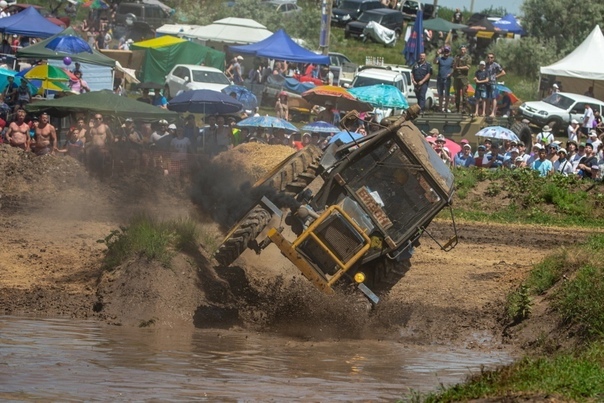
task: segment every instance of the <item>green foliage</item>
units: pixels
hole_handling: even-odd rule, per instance
[[[129,258],[137,256],[157,261],[168,267],[175,251],[193,252],[197,246],[196,242],[198,235],[195,223],[191,220],[183,220],[163,222],[159,222],[145,215],[141,215],[133,218],[128,226],[112,231],[107,237],[97,242],[106,244],[107,250],[104,260],[104,268],[111,269],[117,267]]]
[[[576,4],[561,0],[524,0],[521,9],[524,15],[523,26],[530,36],[542,40],[551,40],[552,50],[556,53],[568,54],[577,47],[594,28],[598,24],[604,19],[604,2],[597,0],[586,0]],[[530,62],[530,58],[526,58],[525,62]]]
[[[509,13],[508,12],[506,8],[501,6],[499,7],[495,7],[491,6],[487,9],[484,9],[478,13],[489,15],[487,16],[492,17],[502,17]]]
[[[475,169],[454,168],[455,186],[455,190],[458,197],[462,199],[466,198],[469,191],[470,190],[475,187],[478,180],[476,174],[477,170]]]
[[[604,334],[604,265],[601,260],[594,265],[588,265],[580,269],[573,280],[565,283],[557,296],[559,299],[556,305],[565,319],[572,323],[578,324],[586,333],[588,336],[602,338]],[[600,242],[604,241],[603,237],[600,237]],[[600,254],[603,252],[601,247]]]
[[[534,80],[538,79],[541,66],[546,66],[556,61],[560,58],[560,54],[556,51],[555,40],[549,37],[543,38],[529,36],[516,40],[500,40],[490,46],[489,51],[493,52],[496,56],[498,61],[503,67],[508,74],[512,73],[518,76]],[[515,94],[517,89],[514,87]]]
[[[530,289],[526,284],[522,284],[517,290],[508,295],[506,303],[506,310],[508,318],[514,322],[517,323],[529,317],[531,312],[533,302],[530,296]]]
[[[547,257],[542,261],[534,266],[534,267],[525,283],[532,293],[539,295],[547,291],[559,281],[564,274],[564,270],[568,263],[568,252],[564,250]]]

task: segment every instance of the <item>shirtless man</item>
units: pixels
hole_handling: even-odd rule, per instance
[[[40,117],[39,123],[34,127],[35,135],[35,153],[39,156],[50,154],[54,151],[58,151],[56,129],[49,122],[49,116],[47,113],[43,113]]]
[[[89,146],[87,143],[87,152],[88,162],[90,166],[97,169],[102,167],[104,158],[109,154],[108,146],[113,142],[113,135],[108,125],[103,122],[103,116],[100,114],[96,114],[93,119],[93,123],[90,129],[90,141]]]
[[[18,109],[16,113],[17,116],[15,121],[11,122],[7,131],[6,136],[7,140],[11,146],[21,148],[26,151],[29,151],[30,147],[30,137],[29,133],[30,127],[25,121],[26,112],[22,109]]]
[[[113,141],[113,135],[108,125],[103,122],[103,116],[97,113],[94,118],[94,125],[90,128],[91,144],[92,147],[106,148],[109,143],[110,145]]]

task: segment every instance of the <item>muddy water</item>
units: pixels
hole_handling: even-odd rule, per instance
[[[408,393],[410,389],[425,391],[436,390],[440,384],[451,384],[463,380],[469,373],[478,371],[481,365],[492,366],[509,362],[511,357],[503,351],[486,352],[437,346],[419,347],[398,342],[369,340],[327,341],[315,342],[284,338],[279,336],[235,331],[130,329],[104,325],[96,322],[56,319],[0,316],[0,400],[89,401],[292,401],[393,401]]]

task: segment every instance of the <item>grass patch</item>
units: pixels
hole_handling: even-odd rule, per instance
[[[604,398],[604,344],[596,343],[586,351],[578,355],[570,354],[562,354],[548,358],[525,358],[515,364],[493,371],[485,371],[469,379],[467,383],[454,386],[438,394],[431,394],[425,397],[425,402],[452,402],[489,397],[527,394],[539,396],[552,395],[574,401],[599,400]]]
[[[553,290],[549,298],[554,309],[558,310],[567,325],[573,325],[573,331],[584,343],[580,349],[569,351],[557,351],[553,355],[544,357],[526,357],[515,363],[492,371],[484,371],[471,377],[465,382],[438,392],[419,397],[415,394],[409,397],[409,401],[444,402],[465,401],[473,399],[507,397],[520,399],[523,395],[536,400],[541,400],[546,396],[556,396],[565,401],[604,401],[604,262],[601,258],[604,254],[604,234],[592,236],[586,243],[562,250],[547,257],[535,266],[525,282],[516,290],[508,295],[506,309],[509,319],[517,323],[529,316],[532,304],[531,296]]]
[[[157,221],[146,215],[140,215],[133,218],[127,227],[122,227],[118,230],[112,231],[109,235],[99,242],[107,245],[107,250],[104,260],[104,268],[109,269],[117,267],[129,258],[137,256],[157,261],[168,268],[175,252],[180,251],[192,253],[197,247],[198,231],[194,221],[186,219],[162,222]]]

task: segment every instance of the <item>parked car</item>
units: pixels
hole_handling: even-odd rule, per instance
[[[290,0],[270,0],[268,1],[264,1],[261,3],[265,6],[273,8],[277,13],[288,16],[294,14],[301,12],[303,9],[297,5],[296,1]]]
[[[338,8],[332,9],[331,23],[335,25],[343,26],[350,22],[358,19],[358,18],[364,11],[376,9],[385,7],[380,0],[344,0]]]
[[[604,102],[587,96],[570,93],[563,92],[559,93],[554,93],[540,101],[525,102],[519,108],[519,113],[532,123],[540,126],[549,125],[554,133],[559,131],[567,127],[574,118],[581,123],[585,110],[585,105],[588,103],[594,112],[604,113]]]
[[[426,4],[417,0],[406,0],[400,3],[400,7],[399,8],[403,14],[404,18],[408,20],[415,20],[418,10],[423,10],[423,20],[437,17],[437,11],[436,7],[432,4]]]
[[[154,30],[165,24],[170,23],[172,19],[170,15],[160,5],[155,4],[123,2],[119,4],[117,9],[114,33],[116,38],[125,37],[131,38],[137,40],[154,36]]]
[[[397,10],[393,10],[388,8],[382,8],[380,9],[375,9],[366,11],[362,13],[357,21],[353,21],[347,24],[345,28],[345,38],[353,37],[358,38],[362,38],[364,29],[370,21],[376,22],[382,26],[394,31],[397,39],[400,37],[403,27],[404,18],[401,12]]]
[[[181,91],[196,89],[207,89],[216,91],[220,91],[224,88],[232,84],[223,72],[218,69],[210,67],[195,65],[177,64],[166,77],[164,88],[164,96],[169,99]]]

